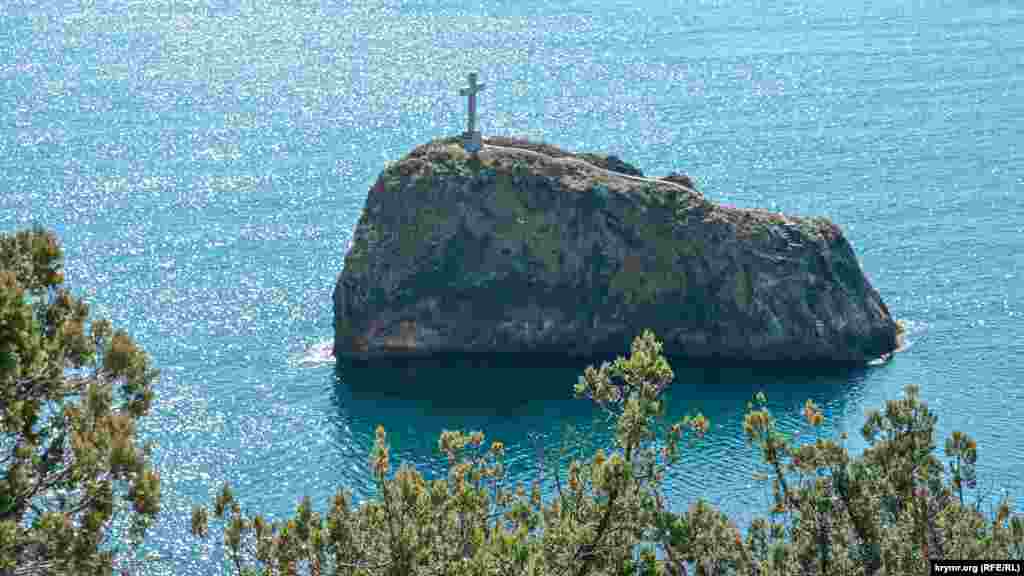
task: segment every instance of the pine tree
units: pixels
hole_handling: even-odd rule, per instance
[[[110,574],[115,560],[114,546],[140,540],[160,509],[160,478],[150,465],[148,448],[138,444],[137,423],[150,409],[156,375],[145,353],[126,332],[114,329],[109,321],[89,318],[89,307],[64,287],[63,254],[55,235],[39,228],[0,236],[0,574]]]

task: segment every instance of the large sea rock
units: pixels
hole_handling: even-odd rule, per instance
[[[613,156],[570,153],[552,146],[505,138],[488,138],[477,159],[467,155],[454,137],[424,144],[384,170],[370,190],[334,292],[335,355],[340,358],[373,358],[442,353],[553,353],[584,357],[627,353],[629,342],[646,327],[654,331],[670,355],[727,361],[817,361],[862,363],[894,351],[898,329],[883,301],[865,277],[852,248],[837,225],[824,218],[808,218],[716,205],[692,189],[692,181],[680,173],[664,179],[644,179],[636,168]]]

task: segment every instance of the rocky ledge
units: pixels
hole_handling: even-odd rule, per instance
[[[699,359],[738,361],[817,361],[862,363],[894,351],[898,328],[881,298],[862,273],[858,260],[838,226],[824,218],[802,218],[764,211],[718,206],[703,197],[684,174],[648,180],[634,167],[613,156],[569,153],[553,146],[505,138],[488,138],[477,158],[465,154],[455,137],[424,144],[384,170],[369,192],[334,291],[335,355],[340,358],[374,358],[440,353],[552,353],[580,356],[625,354],[633,337],[648,327],[664,342],[666,354]]]

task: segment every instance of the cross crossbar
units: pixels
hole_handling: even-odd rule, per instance
[[[477,73],[468,73],[468,87],[460,89],[460,96],[468,96],[468,107],[467,130],[467,134],[473,134],[476,130],[476,95],[486,87],[486,84],[477,84]]]

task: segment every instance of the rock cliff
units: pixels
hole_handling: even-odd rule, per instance
[[[553,146],[505,138],[490,138],[477,158],[466,155],[453,137],[424,144],[385,169],[370,190],[334,291],[335,355],[342,358],[367,358],[450,352],[550,352],[582,356],[626,353],[633,336],[650,327],[664,343],[667,354],[703,359],[751,361],[826,361],[862,363],[894,350],[897,327],[879,295],[864,276],[852,249],[837,226],[825,218],[799,218],[766,211],[717,206],[695,191],[685,174],[646,180],[636,168],[613,156],[569,153]]]

